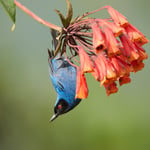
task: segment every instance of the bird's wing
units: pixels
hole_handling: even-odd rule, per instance
[[[72,66],[69,64],[61,64],[61,67],[59,64],[59,67],[54,69],[53,68],[53,73],[51,75],[51,79],[54,87],[59,96],[63,97],[69,100],[70,99],[74,99],[75,95],[76,85],[76,69]],[[62,62],[65,63],[67,62]]]

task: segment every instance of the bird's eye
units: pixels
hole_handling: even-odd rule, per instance
[[[63,99],[60,99],[58,103],[55,108],[55,113],[61,114],[65,113],[68,107],[68,103]]]
[[[62,107],[62,105],[59,104],[58,107],[59,111]]]

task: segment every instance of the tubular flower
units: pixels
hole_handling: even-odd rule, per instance
[[[132,62],[131,63],[131,64],[133,68],[133,72],[136,72],[142,70],[144,67],[144,63],[140,60],[136,60]]]
[[[122,43],[123,47],[123,51],[124,55],[128,58],[130,62],[134,60],[137,60],[139,57],[139,55],[136,51],[133,45],[133,44],[125,34],[122,34],[120,37],[120,39]]]
[[[103,29],[105,34],[106,39],[107,49],[108,56],[115,55],[117,55],[121,53],[120,49],[119,48],[119,43],[115,37],[112,31],[111,29],[110,31],[110,29],[106,27]]]
[[[81,68],[82,73],[93,72],[92,60],[91,62],[90,58],[83,48],[80,46],[79,48],[78,46],[79,52],[79,56],[80,60]]]
[[[129,75],[125,76],[119,78],[119,82],[120,86],[124,84],[130,83],[131,81],[130,77],[129,76]]]
[[[119,12],[110,6],[105,6],[92,12],[88,12],[79,17],[78,17],[71,21],[72,13],[65,18],[62,14],[58,13],[64,26],[61,31],[58,35],[57,39],[59,39],[55,54],[54,55],[56,56],[58,52],[62,55],[65,55],[67,61],[72,65],[78,68],[77,73],[76,98],[87,98],[88,94],[88,89],[85,76],[84,77],[85,73],[91,73],[98,83],[99,81],[101,86],[104,85],[106,92],[108,96],[113,93],[116,93],[118,90],[117,86],[117,82],[121,85],[131,82],[130,75],[131,72],[136,72],[143,69],[144,65],[143,60],[147,59],[148,56],[142,46],[150,41],[136,28]],[[87,16],[101,10],[106,9],[110,16],[110,18],[101,19],[99,18],[88,18]],[[69,7],[68,13],[70,13],[72,7]]]
[[[135,47],[138,52],[139,56],[139,60],[143,60],[148,58],[148,56],[143,48],[142,47],[141,48],[139,44],[135,43]]]
[[[105,83],[111,83],[111,82],[116,80],[117,75],[115,70],[112,64],[108,61],[107,60],[105,65],[106,65],[107,74],[106,75],[106,79]]]
[[[95,49],[95,53],[97,54],[101,51],[105,49],[106,47],[105,41],[104,34],[97,23],[93,23],[95,24],[91,24],[93,25],[91,26],[93,31],[93,48]]]
[[[128,25],[128,22],[126,18],[120,13],[116,10],[110,6],[106,6],[109,13],[115,23],[119,26],[120,26],[124,27]]]
[[[110,58],[110,61],[114,68],[117,76],[117,78],[124,76],[127,72],[126,68],[122,62],[115,56],[115,57]]]
[[[122,27],[116,25],[115,23],[106,21],[107,20],[97,19],[98,22],[100,26],[104,27],[103,28],[107,27],[108,28],[113,32],[116,37],[122,34],[124,30]]]
[[[106,61],[107,61],[104,55],[102,54],[104,53],[100,53],[96,58],[94,62],[95,62],[95,66],[96,66],[99,73],[99,77],[100,79],[101,85],[103,85],[104,81],[105,83],[107,71],[106,66]]]
[[[100,81],[100,74],[96,63],[95,62],[96,56],[92,56],[91,59],[92,57],[94,67],[93,68],[93,72],[91,72],[91,73],[96,80],[99,81]]]
[[[141,32],[132,25],[130,23],[125,29],[129,37],[132,42],[137,42],[141,45],[143,45],[149,42]]]
[[[88,94],[88,89],[85,77],[81,70],[78,69],[77,72],[77,82],[76,93],[75,98],[78,98],[83,99],[87,98]]]
[[[118,89],[115,82],[108,84],[104,84],[104,86],[108,97],[110,94],[111,94],[119,92],[118,91]]]

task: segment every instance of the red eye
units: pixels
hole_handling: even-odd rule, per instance
[[[61,109],[62,107],[62,105],[58,105],[58,109]]]

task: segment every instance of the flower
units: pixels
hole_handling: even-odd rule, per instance
[[[129,37],[132,42],[137,42],[141,45],[143,45],[149,42],[148,39],[146,39],[144,35],[136,28],[132,25],[131,24],[127,24],[129,25],[125,28],[127,34],[128,34]]]
[[[115,37],[112,30],[107,27],[104,27],[103,30],[105,34],[106,39],[107,51],[108,56],[115,55],[117,55],[121,53],[119,46],[119,43]]]
[[[111,82],[115,80],[116,78],[116,73],[112,65],[109,61],[110,60],[106,58],[104,54],[105,53],[100,53],[95,59],[95,65],[98,71],[97,72],[99,73],[99,77],[101,84],[101,86],[105,83]]]
[[[92,56],[91,59],[93,60],[93,64],[94,68],[93,66],[93,72],[91,72],[91,73],[96,80],[99,81],[100,81],[100,74],[96,63],[95,62],[96,56]]]
[[[98,25],[103,27],[103,28],[107,27],[108,28],[113,32],[116,37],[122,34],[124,30],[123,28],[117,25],[113,22],[109,22],[103,19],[96,19],[96,21],[100,24]]]
[[[87,98],[88,94],[88,89],[85,76],[84,75],[80,69],[77,69],[77,84],[75,85],[77,85],[76,89],[76,93],[75,98],[78,98],[83,99]]]
[[[115,82],[108,84],[104,84],[104,86],[106,90],[107,96],[111,95],[109,94],[117,93],[118,91],[118,89]]]
[[[144,64],[143,61],[139,60],[134,60],[136,61],[132,61],[131,63],[133,70],[133,72],[136,72],[142,70],[144,68]]]
[[[79,56],[80,60],[81,68],[82,73],[91,72],[93,71],[93,67],[92,62],[90,59],[90,58],[83,48],[80,46],[78,47],[79,51]]]
[[[126,68],[122,62],[119,60],[121,59],[119,59],[115,56],[113,57],[112,58],[111,56],[110,61],[113,66],[113,67],[115,70],[117,77],[118,78],[124,76],[127,72]]]
[[[99,78],[102,86],[106,79],[107,70],[106,65],[106,61],[107,61],[103,53],[101,53],[96,56],[98,57],[95,57],[95,61],[94,59],[95,65],[99,73]]]
[[[119,78],[119,82],[120,86],[124,84],[130,83],[131,81],[130,77],[129,76],[129,75],[125,76]]]
[[[91,26],[93,31],[93,48],[95,49],[95,53],[98,54],[98,53],[106,48],[105,40],[104,35],[102,31],[97,23],[93,23]]]
[[[106,6],[106,7],[108,11],[108,12],[112,18],[115,23],[119,26],[124,27],[128,25],[128,22],[126,18],[120,13],[116,10],[110,6]]]
[[[140,57],[139,56],[135,49],[133,44],[129,39],[127,36],[128,35],[122,34],[120,37],[121,43],[122,41],[123,48],[122,53],[128,58],[130,62],[134,60],[136,60]]]
[[[138,52],[139,56],[139,60],[143,60],[148,58],[148,56],[143,48],[137,43],[134,44],[134,45],[136,49]]]

